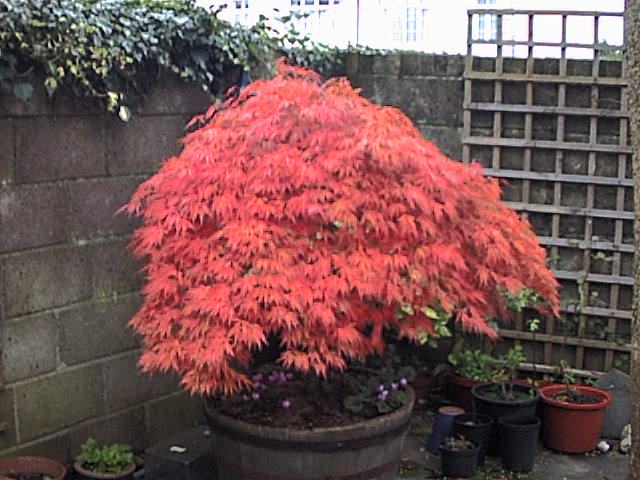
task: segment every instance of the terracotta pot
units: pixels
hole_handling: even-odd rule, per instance
[[[606,391],[593,387],[577,385],[572,385],[571,388],[575,388],[582,394],[597,398],[598,402],[587,404],[577,404],[556,400],[553,396],[564,391],[567,387],[561,383],[544,387],[540,391],[543,404],[542,409],[542,434],[543,442],[547,447],[561,452],[572,453],[588,452],[596,448],[600,436],[606,408],[612,401],[611,395]]]
[[[121,480],[128,479],[132,478],[132,473],[135,471],[136,467],[135,463],[132,462],[126,469],[118,473],[100,473],[92,471],[82,466],[82,464],[76,461],[74,464],[74,470],[82,476],[86,478],[92,479],[109,480]]]
[[[0,459],[0,475],[7,475],[13,473],[38,473],[50,476],[54,480],[61,480],[65,477],[66,469],[64,465],[52,459],[41,457],[23,456],[21,457],[12,457]]]
[[[474,404],[473,397],[471,393],[472,386],[473,387],[481,382],[454,374],[449,374],[448,376],[449,394],[453,404],[461,407],[466,411],[472,411]]]
[[[403,406],[390,413],[375,418],[344,426],[316,428],[305,430],[257,425],[238,420],[217,411],[205,400],[205,413],[210,429],[219,480],[260,480],[264,479],[297,480],[328,478],[348,480],[364,479],[391,480],[396,479],[396,473],[406,435],[409,430],[414,399],[414,392],[410,387],[406,389],[410,400]]]
[[[425,408],[426,402],[422,402],[419,400],[424,400],[426,401],[431,393],[433,381],[433,376],[428,373],[417,374],[411,384],[414,391],[416,400],[415,402],[414,409],[421,409]]]

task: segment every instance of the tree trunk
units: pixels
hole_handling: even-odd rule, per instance
[[[630,452],[629,469],[627,480],[640,480],[640,401],[640,336],[640,0],[625,0],[625,48],[626,76],[629,82],[628,93],[628,103],[630,122],[630,137],[633,154],[634,202],[635,217],[634,222],[634,242],[635,250],[634,273],[635,280],[633,302],[633,315],[631,331],[631,394],[633,399],[631,416],[632,436],[632,447]]]

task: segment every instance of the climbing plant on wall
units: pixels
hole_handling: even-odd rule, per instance
[[[147,89],[163,72],[170,71],[187,80],[199,83],[204,90],[215,92],[222,86],[224,73],[254,65],[269,65],[277,52],[289,48],[301,64],[329,67],[337,58],[335,49],[312,44],[284,24],[280,32],[267,25],[265,18],[250,28],[230,24],[218,18],[215,10],[197,7],[192,0],[83,0],[0,0],[0,94],[11,94],[27,102],[40,81],[50,96],[65,85],[79,96],[93,98],[109,111],[117,113],[123,121],[129,119],[131,99],[144,95]]]

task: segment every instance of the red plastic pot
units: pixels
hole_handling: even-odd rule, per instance
[[[474,401],[471,392],[472,387],[482,382],[474,380],[454,374],[449,374],[448,377],[449,393],[453,404],[463,408],[466,411],[472,411]]]
[[[554,450],[567,453],[581,453],[590,451],[596,448],[600,436],[606,408],[611,402],[611,395],[605,391],[594,387],[575,385],[570,387],[579,390],[582,394],[598,398],[598,402],[587,404],[577,404],[556,400],[553,396],[564,391],[567,387],[561,383],[540,388],[540,393],[543,404],[542,409],[542,436],[545,446]]]

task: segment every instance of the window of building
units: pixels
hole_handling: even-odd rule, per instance
[[[482,14],[478,16],[478,33],[475,37],[481,40],[497,40],[497,15],[486,14]]]
[[[385,38],[396,43],[413,43],[425,40],[425,17],[428,9],[421,8],[421,1],[396,1],[396,8],[388,8],[384,9],[385,23],[391,27],[386,31]]]

